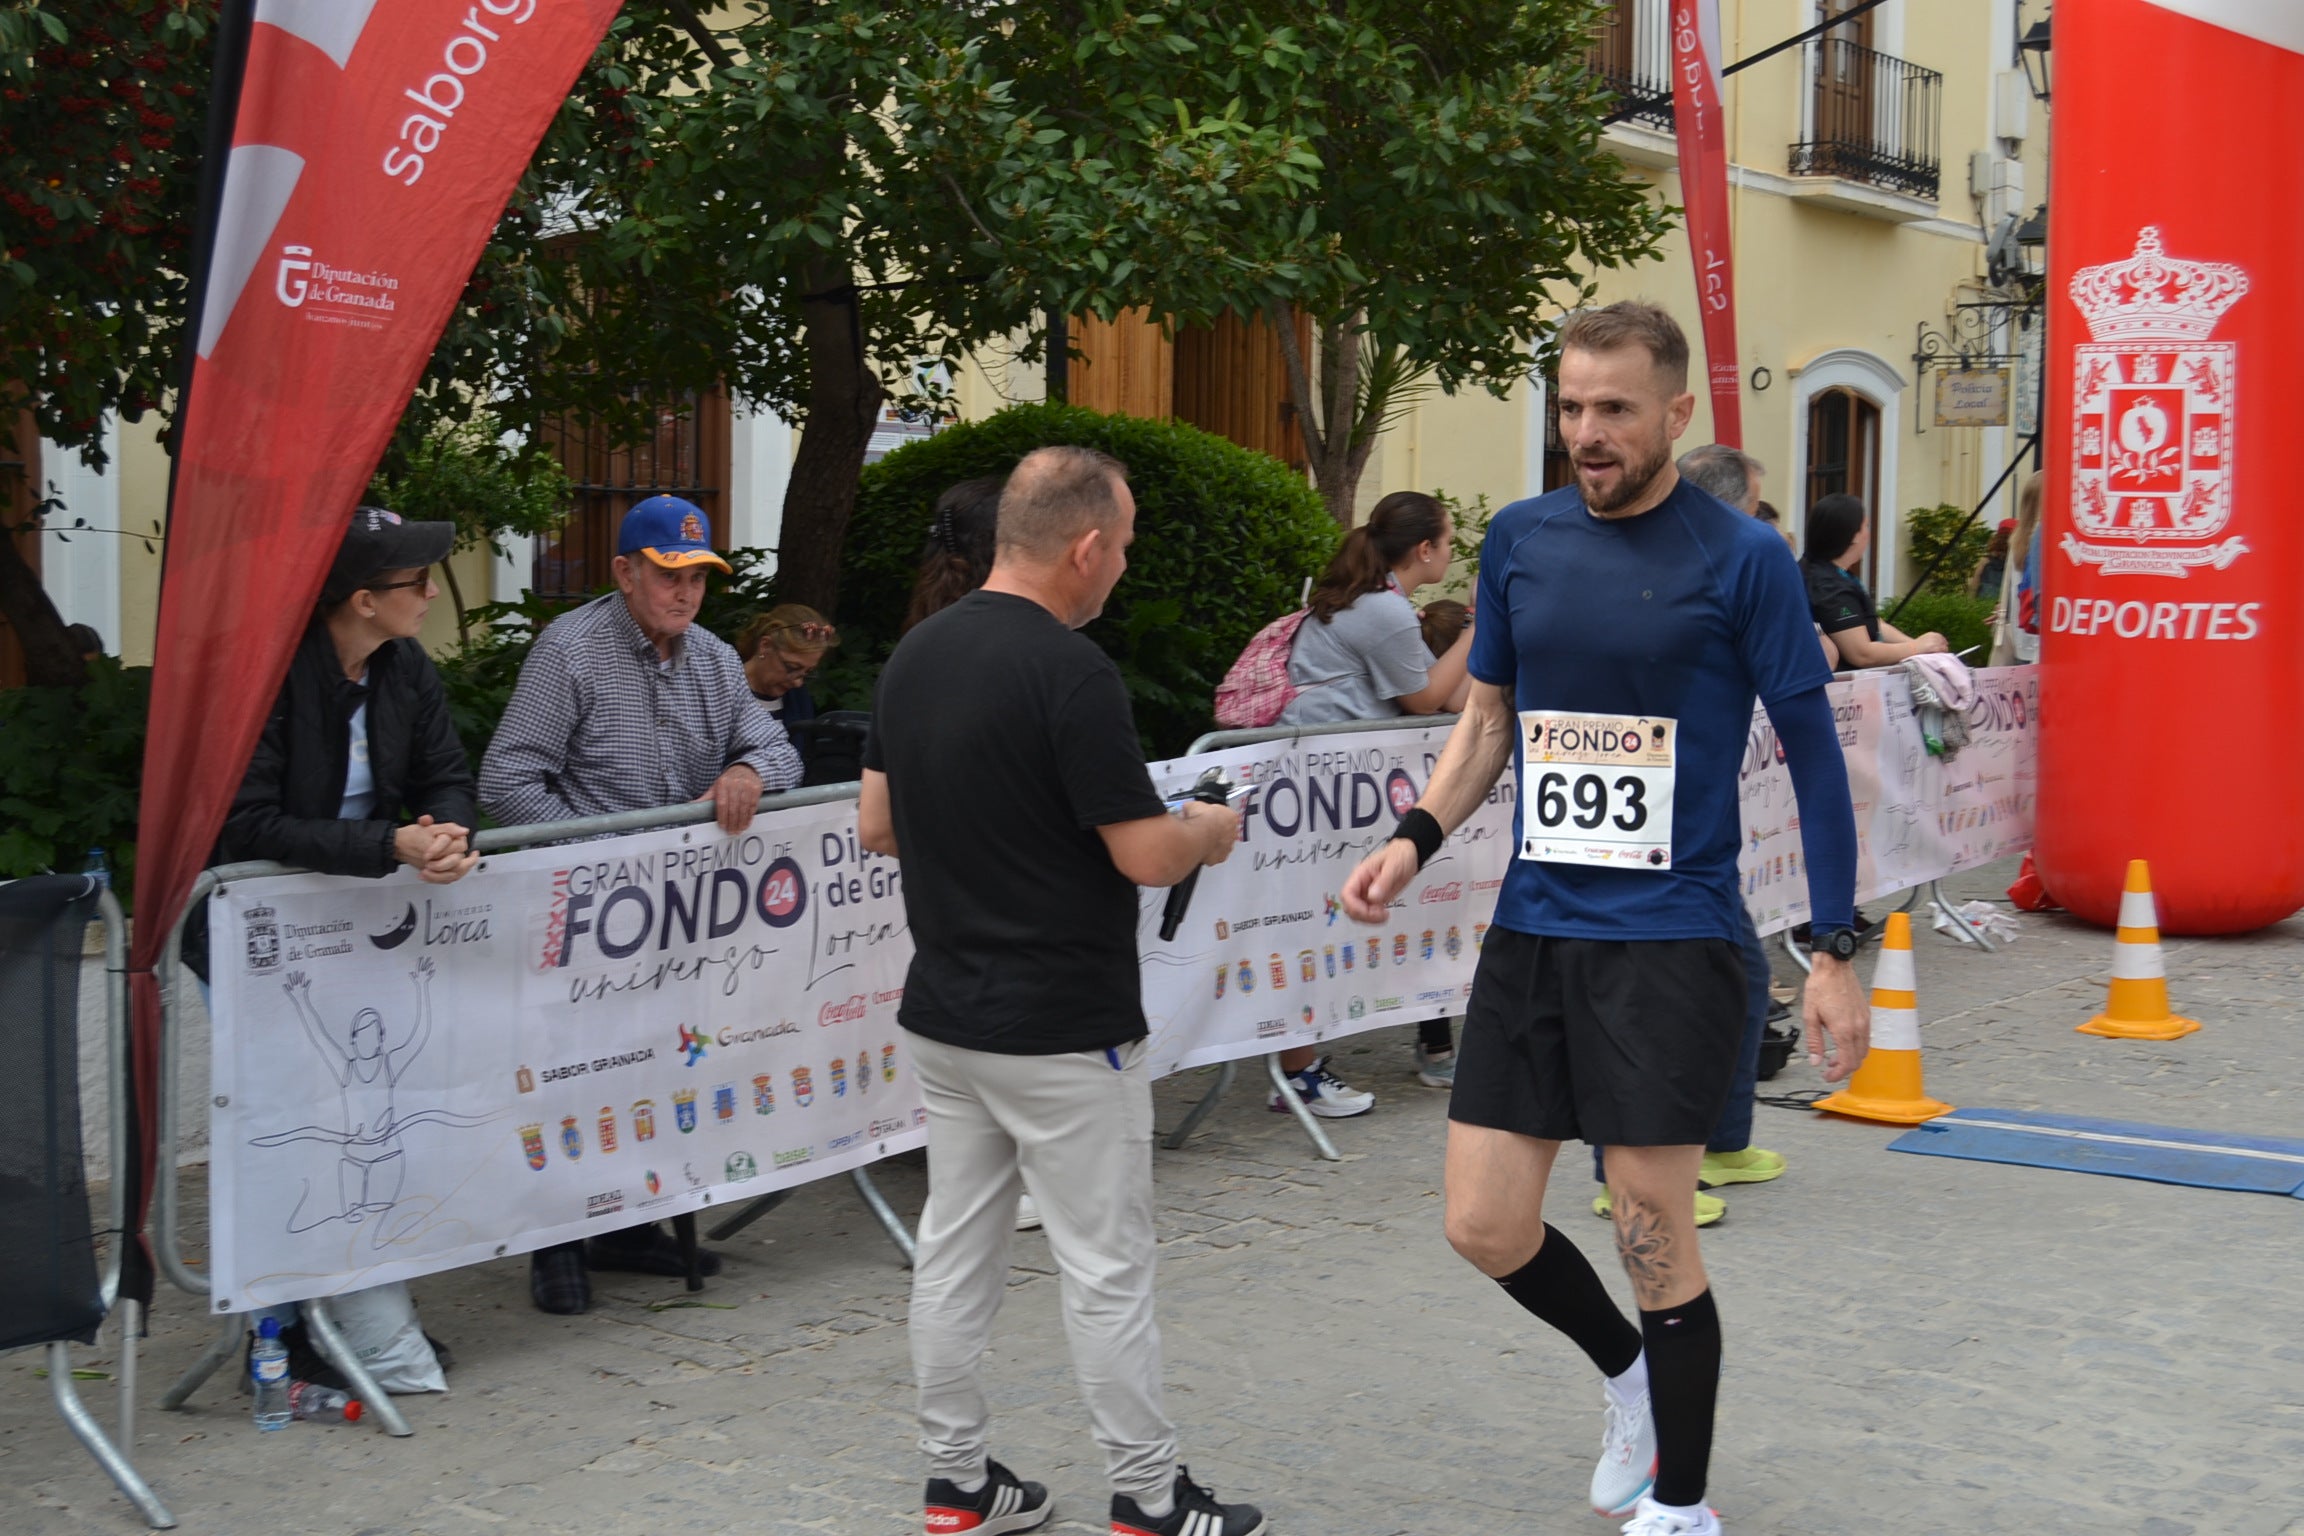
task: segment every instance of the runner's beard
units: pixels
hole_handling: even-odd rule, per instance
[[[1588,511],[1596,515],[1606,516],[1632,504],[1645,495],[1670,462],[1670,444],[1667,440],[1658,443],[1651,453],[1635,461],[1620,460],[1621,471],[1615,492],[1604,497],[1594,492],[1578,465],[1578,486]]]

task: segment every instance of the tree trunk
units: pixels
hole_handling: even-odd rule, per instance
[[[784,502],[778,557],[778,594],[782,600],[806,604],[832,617],[836,612],[842,551],[857,496],[859,476],[885,391],[865,360],[855,291],[844,266],[824,263],[801,273],[803,338],[809,369],[806,415]]]
[[[1373,438],[1355,418],[1360,366],[1360,328],[1357,315],[1321,319],[1317,324],[1320,381],[1316,399],[1310,368],[1297,342],[1292,316],[1284,306],[1273,306],[1266,319],[1279,336],[1289,382],[1290,401],[1303,434],[1315,484],[1330,514],[1341,528],[1353,526],[1358,482],[1373,445]]]
[[[15,540],[21,529],[0,527],[0,611],[13,629],[23,653],[27,680],[30,685],[78,687],[86,680],[86,666],[63,621],[37,575],[19,553]]]

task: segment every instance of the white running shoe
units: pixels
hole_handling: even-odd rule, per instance
[[[1035,1201],[1029,1193],[1024,1193],[1019,1196],[1015,1220],[1015,1231],[1028,1231],[1041,1228],[1042,1220]]]
[[[1604,1388],[1605,1412],[1603,1447],[1591,1479],[1590,1499],[1595,1512],[1610,1519],[1627,1515],[1643,1504],[1654,1483],[1657,1461],[1657,1446],[1648,1392],[1643,1392],[1631,1404],[1620,1404],[1615,1393]]]
[[[1715,1512],[1708,1507],[1704,1509],[1700,1520],[1692,1520],[1666,1509],[1651,1498],[1642,1496],[1631,1520],[1622,1527],[1622,1536],[1723,1536],[1723,1528]]]
[[[1311,1113],[1322,1118],[1348,1118],[1370,1112],[1376,1098],[1372,1092],[1354,1089],[1328,1069],[1328,1057],[1316,1058],[1305,1070],[1289,1074],[1290,1082]],[[1271,1097],[1269,1107],[1274,1112],[1287,1112],[1288,1107],[1276,1091]]]

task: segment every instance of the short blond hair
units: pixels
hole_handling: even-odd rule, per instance
[[[1625,300],[1598,309],[1579,311],[1569,316],[1558,331],[1558,351],[1611,352],[1636,345],[1648,351],[1657,369],[1672,383],[1674,394],[1686,390],[1690,358],[1689,343],[1679,323],[1661,307],[1641,301]]]

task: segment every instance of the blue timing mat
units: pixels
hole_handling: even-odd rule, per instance
[[[2187,1186],[2304,1197],[2304,1140],[2269,1138],[2015,1110],[1963,1109],[1914,1128],[1890,1144],[1890,1151],[2083,1172]]]

